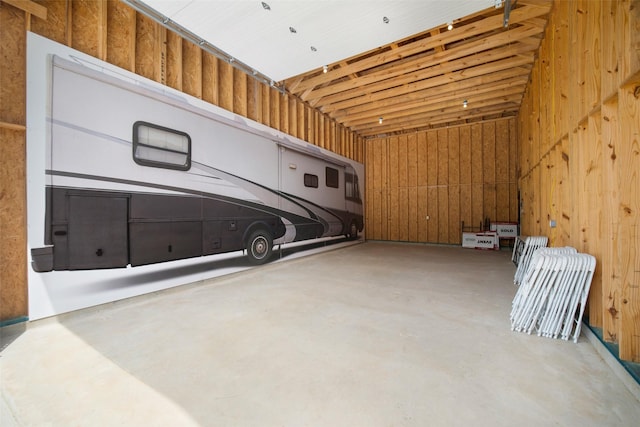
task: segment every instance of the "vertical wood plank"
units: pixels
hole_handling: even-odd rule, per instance
[[[28,315],[26,213],[26,131],[7,129],[0,127],[0,216],[0,259],[2,263],[0,270],[0,321],[15,319]],[[24,12],[0,1],[0,57],[2,61],[0,76],[0,121],[23,127],[26,123],[25,109],[26,101],[26,71],[24,66],[26,49],[26,17]]]
[[[496,216],[496,154],[495,150],[496,144],[496,122],[489,122],[484,124],[482,132],[483,136],[482,154],[483,174],[484,191],[483,217],[495,222]]]
[[[0,171],[0,194],[2,194],[2,203],[0,207],[0,257],[4,266],[0,270],[0,321],[9,320],[28,315],[27,271],[26,208],[26,162],[24,153],[26,152],[26,140],[25,131],[0,128],[0,158],[4,163]],[[6,15],[10,13],[4,5],[0,3],[0,23],[5,24],[8,19]],[[0,34],[6,34],[4,30],[0,30]]]
[[[289,99],[288,95],[284,94],[279,96],[280,102],[280,130],[286,133],[289,133]]]
[[[407,240],[413,242],[418,241],[418,220],[417,179],[417,135],[413,133],[408,135],[407,136],[407,177],[408,199],[408,214],[407,218],[408,232]]]
[[[438,182],[438,136],[437,131],[429,131],[427,134],[427,183],[428,187],[427,194],[427,215],[428,219],[427,234],[427,242],[438,243],[438,192],[437,188]]]
[[[181,37],[172,31],[168,31],[166,35],[166,85],[181,91],[183,87],[183,41]],[[211,54],[205,54],[206,66],[211,67],[211,59],[206,57]]]
[[[473,226],[472,217],[472,205],[471,182],[472,178],[471,153],[471,127],[465,126],[460,128],[459,137],[459,162],[460,166],[459,170],[460,192],[459,201],[460,199],[460,223],[464,222],[465,227]]]
[[[561,151],[560,155],[562,161],[560,164],[561,172],[560,170],[561,179],[560,183],[561,203],[559,210],[560,219],[558,223],[558,229],[557,231],[559,244],[569,246],[571,241],[571,225],[573,184],[570,178],[570,164],[571,160],[570,155],[569,136],[565,136],[562,140],[560,147]]]
[[[438,160],[437,185],[437,229],[438,233],[437,238],[437,243],[447,243],[449,235],[448,230],[448,133],[447,129],[439,129],[437,132],[437,156]]]
[[[247,102],[248,98],[247,93],[247,75],[240,70],[234,67],[233,70],[233,109],[232,111],[245,117],[247,117],[248,113],[248,109]]]
[[[102,41],[103,34],[107,30],[103,26],[103,19],[105,11],[103,10],[104,2],[92,0],[76,0],[71,3],[71,41],[72,39],[71,47],[94,57],[99,58],[103,50]]]
[[[26,21],[24,12],[4,3],[0,3],[0,37],[2,41],[0,45],[0,58],[2,58],[2,72],[0,72],[0,121],[12,124],[21,125],[26,125],[26,113],[25,109],[26,97],[26,70],[24,66],[26,59],[25,55],[26,41],[25,25]],[[14,138],[14,134],[6,134]]]
[[[307,141],[312,144],[316,144],[316,131],[315,122],[316,124],[317,111],[305,105],[305,113],[307,117],[305,133],[306,132],[307,137]],[[349,132],[349,136],[351,137],[354,135]]]
[[[162,62],[161,53],[163,48],[160,44],[164,41],[163,35],[165,30],[158,24],[150,18],[138,13],[136,16],[136,34],[135,65],[135,72],[142,76],[158,82],[162,81]]]
[[[601,6],[600,2],[587,1],[584,6],[586,11],[586,32],[588,38],[585,42],[585,93],[586,111],[588,112],[599,106],[601,101],[601,81],[600,58],[602,49],[601,42]]]
[[[510,190],[509,179],[510,175],[509,170],[510,167],[509,162],[510,140],[509,121],[503,120],[496,122],[495,155],[496,210],[495,221],[509,221],[510,215]]]
[[[387,155],[388,161],[387,165],[388,171],[388,210],[387,214],[388,228],[388,239],[394,241],[400,240],[400,236],[399,223],[401,220],[399,213],[399,159],[398,155],[399,151],[399,139],[397,136],[388,138],[387,151]]]
[[[197,98],[202,98],[202,50],[196,45],[183,39],[182,46],[182,58],[183,62],[182,69],[182,91]]]
[[[418,242],[428,242],[427,238],[428,222],[426,218],[428,214],[427,199],[427,183],[428,185],[427,172],[428,164],[427,155],[428,151],[427,146],[427,136],[426,132],[421,132],[418,134],[417,145],[417,178],[418,192],[417,196],[418,212]]]
[[[56,42],[67,45],[70,44],[67,38],[71,31],[71,0],[53,1],[46,2],[47,12],[46,21],[35,16],[31,16],[31,31]]]
[[[408,155],[407,150],[408,142],[406,134],[397,138],[398,150],[398,164],[396,172],[398,176],[398,239],[402,241],[408,241],[408,193],[407,189],[408,183]]]
[[[638,80],[620,89],[618,107],[619,123],[627,125],[620,126],[619,135],[619,151],[617,169],[616,173],[620,184],[619,191],[619,210],[620,226],[619,231],[621,296],[619,353],[620,359],[640,362],[640,204],[640,105],[638,93],[640,89],[640,78]]]
[[[618,166],[618,157],[621,151],[619,135],[618,111],[618,102],[617,97],[611,98],[602,106],[602,115],[603,123],[602,130],[603,152],[602,160],[603,186],[603,209],[602,213],[603,235],[607,240],[603,246],[602,263],[602,273],[603,317],[602,321],[603,337],[606,341],[617,343],[619,338],[619,312],[621,308],[621,282],[618,209],[620,203],[619,199],[620,195],[618,189],[620,185],[617,174]]]
[[[262,93],[260,89],[259,84],[257,80],[248,76],[247,76],[246,80],[247,90],[247,117],[255,121],[259,122],[262,116],[261,110],[262,104],[260,97]]]
[[[588,225],[589,231],[585,251],[596,258],[596,268],[593,275],[588,303],[589,322],[591,326],[601,327],[603,306],[602,295],[602,241],[604,237],[602,234],[601,213],[600,209],[595,207],[599,206],[603,196],[602,183],[603,179],[602,170],[601,117],[601,112],[599,111],[589,116],[587,140],[588,144],[588,166],[586,172],[587,200],[588,208]]]
[[[269,88],[270,110],[270,126],[276,129],[281,130],[281,122],[280,113],[281,109],[280,104],[281,98],[282,98],[276,90],[270,87]]]
[[[106,61],[129,71],[135,71],[136,28],[136,14],[135,10],[120,2],[107,1],[107,48]]]
[[[214,105],[219,105],[219,80],[218,59],[207,52],[203,52],[202,63],[202,99]]]
[[[471,177],[472,187],[471,191],[472,203],[472,225],[476,227],[484,222],[484,189],[483,146],[483,126],[480,124],[474,124],[471,128]]]
[[[229,111],[233,111],[233,67],[229,63],[222,61],[218,61],[218,94],[219,106]]]
[[[261,123],[267,126],[274,127],[271,122],[271,113],[272,111],[271,106],[271,102],[270,87],[265,84],[260,84],[261,96],[261,100],[262,104],[261,111],[262,114],[259,120]]]

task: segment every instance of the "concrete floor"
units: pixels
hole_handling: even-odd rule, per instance
[[[640,401],[598,354],[592,343],[583,337],[576,343],[510,332],[509,313],[515,291],[510,253],[435,246],[368,242],[303,258],[269,264],[252,270],[27,324],[25,331],[7,343],[0,356],[3,426],[452,426],[636,426],[640,417]]]

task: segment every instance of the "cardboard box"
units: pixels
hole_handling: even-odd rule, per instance
[[[496,232],[499,239],[515,239],[518,235],[518,223],[514,222],[498,222],[490,224],[490,230]]]
[[[491,250],[499,250],[499,240],[496,232],[486,231],[488,232],[476,232],[472,233],[464,232],[462,236],[462,246],[468,248]]]

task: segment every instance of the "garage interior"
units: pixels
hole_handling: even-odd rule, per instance
[[[0,131],[1,193],[0,226],[0,320],[2,324],[2,425],[138,424],[151,418],[159,425],[439,425],[486,424],[633,425],[640,414],[636,379],[640,353],[640,236],[637,226],[640,206],[640,1],[518,0],[491,7],[447,22],[377,48],[275,82],[166,22],[132,7],[138,2],[1,0],[0,5]],[[33,32],[366,165],[365,228],[367,242],[293,260],[286,259],[239,274],[35,322],[28,322],[26,190],[26,32]],[[578,344],[510,332],[508,316],[515,291],[510,251],[477,251],[460,248],[462,231],[482,228],[487,221],[519,222],[521,236],[547,236],[552,247],[570,246],[596,257],[597,267],[592,281],[582,336]]]

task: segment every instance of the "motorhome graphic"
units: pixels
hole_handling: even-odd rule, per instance
[[[47,124],[45,231],[42,245],[32,249],[33,271],[105,269],[141,265],[243,250],[254,265],[269,261],[274,245],[323,237],[344,235],[355,239],[363,229],[363,207],[358,174],[349,160],[312,145],[274,135],[246,125],[241,119],[232,120],[186,100],[179,92],[150,85],[141,78],[137,80],[55,56],[51,60],[51,90]]]

